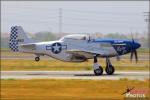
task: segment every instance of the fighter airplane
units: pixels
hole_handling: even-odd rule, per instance
[[[93,59],[93,68],[95,75],[102,75],[103,73],[103,69],[99,63],[98,65],[98,61],[97,59],[101,57],[104,58],[106,58],[106,64],[105,71],[108,75],[112,75],[114,73],[115,69],[113,65],[111,64],[110,59],[112,57],[114,57],[124,55],[128,53],[131,53],[131,58],[132,60],[134,54],[137,62],[138,59],[137,54],[136,48],[137,49],[141,46],[137,41],[136,43],[132,37],[132,40],[114,39],[108,39],[96,38],[91,39],[90,35],[80,34],[73,35],[69,35],[65,36],[60,39],[55,41],[41,42],[36,42],[30,38],[28,38],[27,34],[26,34],[21,26],[14,26],[10,28],[12,29],[11,30],[9,46],[12,51],[17,52],[31,53],[36,55],[35,60],[35,61],[39,61],[40,60],[40,56],[46,55],[59,60],[69,62],[83,62],[88,60],[89,59]]]

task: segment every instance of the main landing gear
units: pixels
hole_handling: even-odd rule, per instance
[[[94,56],[94,62],[93,66],[95,75],[98,76],[103,74],[103,68],[98,64],[97,60],[97,56]],[[106,58],[106,66],[105,70],[108,75],[112,75],[114,73],[115,69],[112,65],[109,58]]]
[[[103,74],[103,69],[97,62],[97,58],[98,57],[94,56],[94,65],[93,66],[95,75],[98,75],[96,76],[101,75]]]
[[[112,65],[109,58],[106,58],[106,66],[105,70],[108,75],[112,75],[114,73],[115,69]]]

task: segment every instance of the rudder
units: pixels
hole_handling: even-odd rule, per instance
[[[12,51],[17,52],[19,51],[19,46],[20,44],[29,43],[30,41],[26,34],[21,26],[12,26],[11,29],[11,31],[9,43],[9,47]]]

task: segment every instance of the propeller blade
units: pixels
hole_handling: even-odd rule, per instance
[[[138,58],[136,49],[134,50],[133,46],[135,42],[133,36],[133,34],[131,32],[132,42],[131,53],[130,60],[132,63],[133,55],[135,55],[136,64],[138,62]]]
[[[134,44],[134,40],[132,32],[131,35],[132,41]]]
[[[132,50],[130,57],[130,61],[132,62],[133,56],[133,52]]]
[[[133,55],[135,55],[136,64],[138,62],[138,58],[137,51],[135,50],[131,52],[130,60],[132,63]]]
[[[136,50],[134,51],[136,63],[138,62],[137,50],[136,52]]]

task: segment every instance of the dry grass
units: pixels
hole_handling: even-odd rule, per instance
[[[7,50],[2,50],[1,52],[1,56],[10,56],[14,57],[21,56],[35,56],[32,54],[26,53],[14,52]]]
[[[3,50],[1,53],[1,57],[6,57],[11,58],[11,57],[15,58],[16,57],[26,58],[31,58],[31,60],[27,59],[18,59],[14,60],[8,59],[2,59],[1,62],[1,69],[4,70],[92,70],[93,60],[89,60],[88,62],[79,63],[75,63],[65,62],[60,61],[49,58],[47,59],[46,57],[42,58],[41,57],[41,61],[37,62],[34,61],[34,57],[36,57],[32,54],[24,53],[15,52],[11,52],[7,50]],[[133,62],[132,64],[129,60],[130,59],[121,59],[121,61],[116,61],[116,59],[111,59],[112,64],[114,65],[117,70],[148,70],[149,66],[149,61],[147,60],[141,60],[137,63]],[[105,59],[100,58],[99,61],[99,62],[101,65],[101,66],[105,67]],[[143,57],[148,59],[148,54],[149,53],[145,53],[145,50],[144,51],[145,54],[141,54],[143,51],[138,55],[141,57]],[[129,55],[127,55],[123,57],[125,58],[129,58]],[[32,59],[33,57],[33,61]]]
[[[122,100],[124,97],[124,95],[120,95],[126,90],[127,86],[132,87],[143,89],[147,89],[148,88],[149,80],[142,81],[132,80],[128,80],[124,79],[120,80],[77,80],[59,80],[47,79],[23,80],[15,80],[12,79],[8,80],[2,80],[1,83],[1,100]]]
[[[38,62],[36,62],[33,60],[1,60],[1,70],[92,70],[92,67],[93,61],[91,60],[87,62],[77,63],[64,62],[56,60],[42,60]],[[123,60],[119,61],[112,60],[113,65],[114,65],[117,70],[148,70],[149,62],[147,61],[140,61],[137,63],[133,62],[132,64],[131,62],[127,60]],[[101,59],[100,63],[104,68],[105,66],[105,60],[103,59]]]

